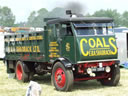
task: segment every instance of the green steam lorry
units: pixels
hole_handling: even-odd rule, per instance
[[[83,17],[70,18],[72,17],[68,18],[61,18],[51,19],[46,21],[46,26],[44,27],[44,31],[36,32],[30,32],[22,34],[16,34],[6,35],[4,39],[5,39],[5,51],[6,55],[5,58],[5,62],[7,66],[7,73],[15,73],[15,76],[17,80],[21,81],[26,82],[32,79],[33,75],[36,74],[42,75],[47,73],[51,73],[51,80],[56,89],[60,91],[67,91],[71,89],[74,82],[75,81],[90,80],[95,79],[101,83],[102,85],[115,86],[119,83],[120,77],[119,61],[117,58],[118,50],[117,48],[115,35],[111,32],[108,31],[109,28],[113,28],[113,21],[111,18],[88,17],[85,18]]]

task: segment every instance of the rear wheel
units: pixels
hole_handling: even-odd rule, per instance
[[[65,69],[65,68],[62,63],[58,62],[54,65],[52,72],[52,77],[53,83],[56,89],[60,91],[67,91],[71,89],[73,84],[74,79],[72,70],[70,69]]]
[[[110,77],[105,79],[101,79],[99,80],[102,85],[111,86],[117,86],[119,82],[120,78],[120,69],[118,65],[113,65],[112,64],[111,69]]]
[[[18,61],[16,65],[16,71],[15,72],[17,80],[24,82],[27,82],[29,80],[29,76],[28,73],[25,73],[23,65],[23,62],[19,61]]]

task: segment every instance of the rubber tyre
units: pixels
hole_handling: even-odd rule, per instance
[[[119,65],[112,65],[111,68],[111,78],[110,76],[111,80],[108,80],[108,78],[106,79],[101,79],[99,80],[102,85],[109,86],[117,86],[119,82],[120,78],[120,70]]]
[[[29,81],[29,77],[28,73],[25,73],[23,65],[23,62],[19,61],[18,61],[16,65],[16,71],[15,69],[16,79],[19,81],[25,82]]]
[[[73,73],[71,69],[66,69],[61,62],[59,62],[55,63],[55,65],[53,67],[51,80],[54,80],[50,82],[53,82],[54,87],[55,85],[56,90],[61,91],[67,91],[71,90],[71,89],[73,85],[74,80]],[[59,73],[59,71],[56,70],[60,70],[60,75],[62,75],[62,77],[66,76],[64,77],[66,78],[61,78],[60,82],[61,81],[62,81],[66,82],[63,84],[62,82],[61,86],[62,85],[60,88],[59,84],[55,78],[57,78],[54,76],[57,76],[56,73]],[[61,72],[62,71],[64,72]]]

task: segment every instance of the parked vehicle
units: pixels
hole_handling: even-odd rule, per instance
[[[115,27],[117,28],[109,29],[109,32],[113,32],[114,31],[116,33],[128,32],[128,28],[126,27]]]
[[[91,17],[79,17],[73,18],[69,17],[71,18],[63,18],[51,19],[46,22],[47,25],[44,27],[44,31],[36,32],[29,33],[19,34],[6,35],[4,39],[5,39],[5,62],[7,65],[7,72],[10,73],[15,73],[16,75],[17,80],[25,82],[30,80],[33,76],[35,74],[42,74],[51,73],[51,80],[56,89],[60,91],[67,91],[71,89],[74,82],[75,81],[90,80],[95,79],[99,81],[102,85],[115,86],[117,85],[120,79],[120,76],[119,61],[117,58],[117,54],[118,52],[116,44],[116,39],[114,34],[109,35],[108,30],[109,27],[113,28],[113,21],[111,18]]]

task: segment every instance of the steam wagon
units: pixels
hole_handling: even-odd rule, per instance
[[[5,43],[5,62],[7,66],[7,73],[15,73],[16,77],[17,80],[25,82],[31,80],[34,74],[42,74],[51,73],[51,80],[56,89],[60,91],[67,91],[71,89],[73,84],[75,81],[90,80],[95,79],[103,85],[113,86],[117,85],[120,79],[120,76],[119,61],[117,58],[118,52],[116,43],[116,39],[114,33],[108,31],[109,28],[113,29],[113,19],[109,18],[99,17],[78,17],[74,18],[68,17],[70,18],[54,18],[46,21],[46,26],[44,27],[44,31],[27,33],[15,34],[7,35],[4,37]]]

